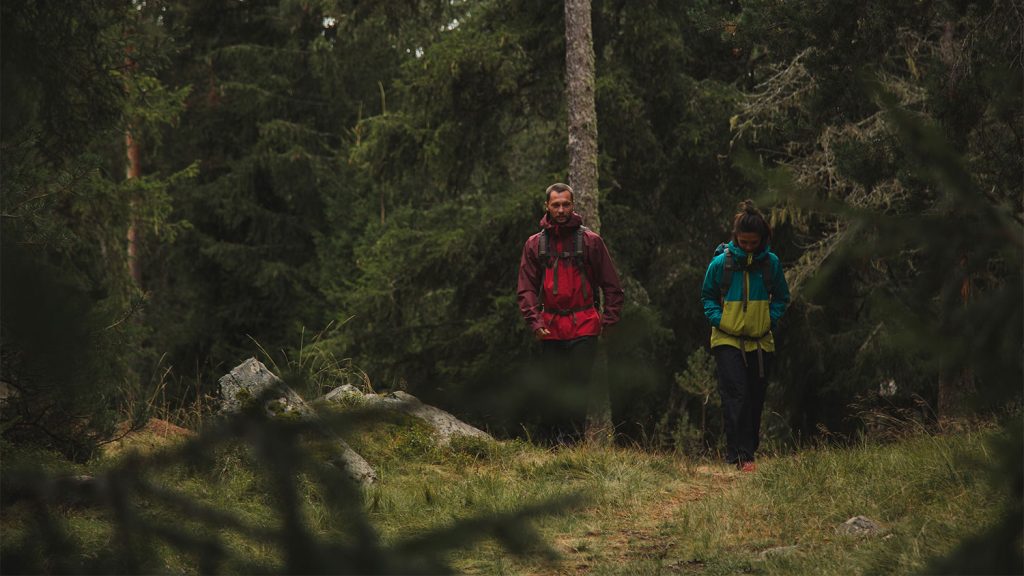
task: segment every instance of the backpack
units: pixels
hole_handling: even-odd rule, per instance
[[[722,276],[720,282],[720,298],[723,302],[731,284],[734,271],[743,271],[746,267],[741,263],[737,262],[733,254],[728,248],[728,243],[721,243],[716,247],[713,258],[724,253],[725,255]],[[771,295],[773,291],[774,283],[770,258],[766,257],[761,260],[762,277],[767,291]]]
[[[584,252],[584,232],[590,229],[582,225],[577,228],[574,239],[572,252],[562,252],[552,253],[550,250],[549,229],[542,230],[539,239],[539,247],[538,256],[541,264],[546,268],[553,268],[553,294],[558,295],[558,273],[557,260],[569,258],[580,274],[584,301],[590,297],[588,290],[589,279],[585,265]],[[538,290],[538,294],[542,291]]]

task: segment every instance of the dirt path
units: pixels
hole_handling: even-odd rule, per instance
[[[665,559],[669,557],[677,539],[665,529],[684,507],[713,495],[721,494],[740,478],[740,473],[723,465],[701,465],[694,468],[680,468],[679,480],[659,491],[648,493],[644,499],[610,513],[593,508],[582,511],[581,515],[592,515],[594,523],[603,527],[577,534],[555,536],[553,545],[563,557],[553,574],[587,574],[598,564],[606,567],[610,565],[628,566],[638,560]],[[698,560],[681,560],[665,567],[682,572],[700,570],[704,565]]]

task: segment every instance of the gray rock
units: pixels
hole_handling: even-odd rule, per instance
[[[386,401],[393,402],[396,408],[428,423],[435,431],[442,443],[447,443],[455,436],[465,436],[482,438],[489,440],[493,439],[489,434],[460,420],[451,414],[438,408],[423,403],[417,398],[403,391],[396,391]]]
[[[337,402],[347,398],[356,397],[364,406],[383,409],[395,410],[408,414],[425,422],[433,429],[440,443],[447,444],[454,436],[466,436],[494,440],[489,434],[462,421],[446,411],[423,403],[416,397],[403,391],[397,391],[383,396],[371,393],[364,394],[351,385],[344,385],[331,391],[323,397],[327,400]]]
[[[317,418],[316,413],[298,394],[272,373],[260,362],[254,358],[249,358],[220,379],[221,401],[220,412],[224,414],[237,413],[252,402],[257,402],[259,398],[266,397],[264,408],[269,416],[281,416],[294,414],[304,419],[313,420]],[[337,442],[338,458],[332,463],[341,467],[351,479],[362,485],[371,484],[377,482],[377,476],[371,465],[325,425],[322,430],[326,436]]]
[[[306,418],[315,413],[301,397],[270,371],[260,362],[254,358],[249,358],[219,379],[221,398],[220,413],[231,414],[239,412],[246,406],[262,397],[268,398],[264,403],[265,409],[270,416],[296,413]]]
[[[358,484],[365,485],[376,483],[378,478],[374,469],[369,463],[343,440],[337,437],[339,455],[338,459],[333,464],[343,469],[350,478]]]
[[[346,384],[333,389],[324,396],[325,400],[334,402],[339,401],[347,397],[354,397],[361,398],[365,395],[357,388],[350,384]]]
[[[863,536],[874,535],[882,531],[881,527],[877,523],[863,516],[858,515],[849,519],[836,527],[836,532],[840,534],[854,535]]]

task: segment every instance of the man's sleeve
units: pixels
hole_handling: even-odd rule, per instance
[[[517,294],[518,305],[525,322],[533,332],[545,327],[540,309],[541,308],[539,296],[537,292],[540,282],[539,278],[540,270],[537,260],[535,249],[531,250],[531,237],[524,245],[519,268]]]
[[[716,257],[712,261],[707,270],[701,291],[701,298],[703,305],[705,315],[712,327],[718,327],[720,324],[723,310],[720,301],[721,296],[720,291],[720,281],[723,257]]]
[[[597,285],[601,288],[604,296],[604,308],[601,322],[603,326],[610,326],[615,324],[620,320],[621,312],[624,301],[624,294],[617,271],[604,242],[599,236],[595,235],[595,241],[592,267]]]

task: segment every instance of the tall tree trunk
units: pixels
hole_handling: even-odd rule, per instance
[[[130,275],[137,287],[141,289],[141,264],[138,258],[138,227],[136,217],[136,209],[137,199],[133,196],[130,200],[129,219],[129,225],[127,233],[127,256]],[[130,180],[139,178],[141,175],[140,150],[138,142],[134,139],[129,128],[125,133],[126,154],[127,158],[126,179]]]
[[[597,183],[598,179],[597,162],[597,121],[594,96],[595,74],[595,60],[592,37],[590,0],[565,0],[566,37],[566,78],[568,107],[568,131],[569,185],[573,188],[577,212],[582,215],[587,226],[596,231],[600,231],[600,222]]]
[[[137,208],[137,200],[132,192],[129,201],[129,226],[126,234],[127,248],[127,261],[130,275],[136,287],[141,289],[141,264],[138,258],[138,224],[136,216]],[[125,131],[126,163],[126,180],[128,184],[127,189],[131,191],[131,180],[141,178],[140,147],[133,135],[130,121]],[[136,68],[136,62],[132,55],[134,49],[132,45],[127,45],[125,52],[125,73],[130,76]]]
[[[576,211],[581,214],[587,226],[596,231],[600,231],[597,160],[597,122],[594,93],[595,79],[595,60],[592,36],[590,0],[565,0],[566,41],[566,82],[568,122],[569,185],[573,188]],[[593,373],[585,434],[588,442],[600,444],[608,443],[612,437],[606,348],[601,344]]]

